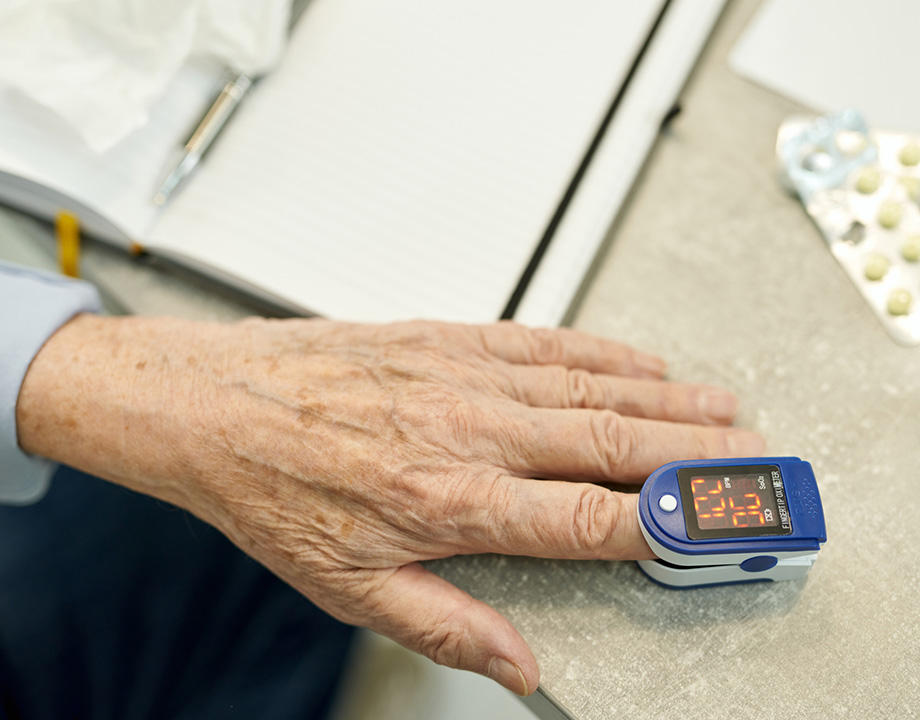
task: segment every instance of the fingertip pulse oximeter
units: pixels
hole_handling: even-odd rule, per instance
[[[638,565],[647,576],[663,585],[679,588],[750,582],[787,580],[805,576],[813,565],[826,534],[823,510],[816,480],[810,464],[795,457],[753,458],[680,461],[667,464],[655,471],[644,484],[638,502],[640,529],[658,559],[639,561]]]

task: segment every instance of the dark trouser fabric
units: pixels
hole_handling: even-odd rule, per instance
[[[0,718],[11,720],[106,720],[242,718],[306,720],[325,717],[351,639],[351,629],[333,620],[232,545],[223,536],[188,513],[64,467],[57,474],[48,495],[36,505],[21,507],[0,506]]]

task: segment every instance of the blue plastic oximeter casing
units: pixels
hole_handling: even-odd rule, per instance
[[[816,480],[810,464],[795,457],[760,457],[671,462],[656,470],[644,484],[638,502],[640,528],[659,560],[641,561],[638,565],[654,580],[667,586],[680,587],[796,578],[807,574],[826,538],[823,510]],[[763,527],[750,525],[733,528],[730,523],[732,510],[725,510],[721,475],[726,483],[757,480],[761,489],[746,493],[742,502],[756,502],[757,512],[743,512],[743,506],[739,506],[738,515],[755,515]],[[711,513],[702,515],[701,510],[709,510],[706,495],[699,495],[691,486],[705,481],[722,505],[719,525],[727,529],[709,529]],[[741,490],[730,499],[733,508]],[[771,522],[764,523],[764,513]]]

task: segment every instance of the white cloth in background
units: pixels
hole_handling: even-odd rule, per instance
[[[269,71],[281,58],[290,21],[290,0],[5,0],[0,3],[0,92],[9,92],[52,113],[97,153],[105,152],[147,122],[150,110],[182,67],[194,59],[208,59],[236,72],[259,74]]]

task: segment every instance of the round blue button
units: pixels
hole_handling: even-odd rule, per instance
[[[773,556],[757,556],[746,560],[741,563],[740,567],[743,571],[752,573],[765,571],[774,567],[779,560]]]

